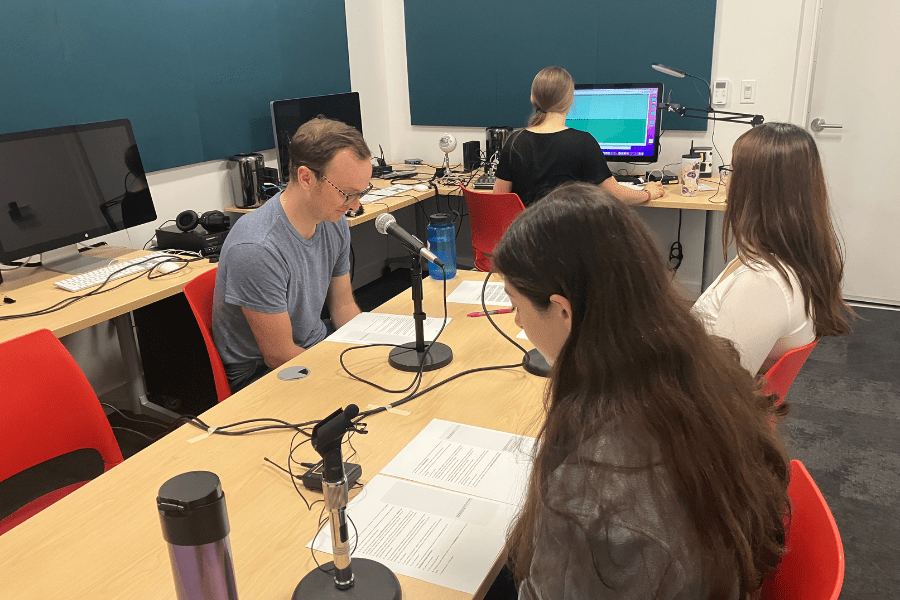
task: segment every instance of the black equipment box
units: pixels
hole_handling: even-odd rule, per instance
[[[174,225],[156,229],[157,249],[173,249],[197,252],[204,256],[216,255],[220,253],[229,230],[214,232],[209,232],[199,225],[191,231],[181,231]]]

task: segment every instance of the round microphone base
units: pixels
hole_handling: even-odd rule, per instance
[[[433,371],[449,364],[453,359],[452,349],[448,346],[439,342],[434,343],[426,342],[424,346],[427,352],[417,353],[415,342],[410,342],[393,349],[389,355],[389,364],[396,369],[409,372],[418,372],[421,366],[423,372]],[[425,360],[422,366],[423,355]]]
[[[336,589],[333,573],[323,571],[333,569],[333,562],[326,563],[308,573],[297,586],[292,596],[292,600],[337,600],[360,599],[383,600],[401,600],[401,588],[396,575],[389,569],[380,563],[362,558],[353,558],[351,565],[355,585],[345,590]]]
[[[544,357],[540,353],[536,348],[528,352],[529,362],[523,367],[527,372],[540,377],[549,377],[551,367]]]

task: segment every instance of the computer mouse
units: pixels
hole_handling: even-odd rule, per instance
[[[423,191],[427,191],[430,189],[428,185],[424,184],[417,184],[413,186],[413,190],[422,192]]]
[[[165,274],[181,269],[183,267],[184,263],[177,262],[173,261],[167,261],[159,264],[156,268],[161,272]]]

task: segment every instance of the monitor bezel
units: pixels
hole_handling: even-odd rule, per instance
[[[278,155],[277,165],[280,179],[283,184],[287,184],[289,178],[286,172],[289,161],[289,145],[282,145],[279,140],[278,131],[278,124],[276,118],[276,107],[280,107],[290,103],[298,103],[304,101],[316,100],[320,101],[327,98],[336,99],[345,98],[347,99],[354,98],[359,118],[359,128],[354,124],[348,123],[363,134],[361,108],[359,92],[343,92],[345,93],[329,94],[314,96],[270,101],[270,113],[276,150]],[[330,119],[335,117],[319,112]]]
[[[51,240],[44,240],[32,245],[10,250],[4,249],[2,239],[0,239],[0,262],[7,263],[82,242],[127,229],[123,224],[122,229],[115,229],[108,224],[99,227],[83,230]],[[0,144],[23,140],[109,128],[124,127],[130,145],[137,145],[129,119],[117,119],[108,121],[63,126],[19,132],[0,134]],[[141,223],[135,223],[131,228],[157,221],[156,211],[154,205],[154,218]],[[137,154],[143,172],[143,165],[138,148]]]
[[[604,153],[607,162],[648,163],[657,162],[659,158],[661,122],[662,113],[661,109],[662,99],[664,95],[664,85],[661,83],[625,83],[595,84],[575,84],[574,89],[579,90],[606,89],[628,89],[655,88],[657,92],[657,101],[656,120],[654,134],[653,155],[649,157],[643,156],[635,156],[631,157],[619,156],[608,156]]]

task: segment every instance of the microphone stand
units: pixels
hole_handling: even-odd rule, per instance
[[[376,600],[401,600],[401,589],[398,579],[390,569],[376,561],[360,558],[354,560],[351,568],[351,548],[345,512],[348,500],[347,480],[344,472],[341,448],[343,436],[348,430],[354,430],[353,420],[359,412],[358,406],[351,404],[345,410],[339,409],[315,426],[312,433],[312,445],[323,458],[323,488],[325,508],[328,512],[331,532],[333,561],[311,570],[298,584],[292,596],[292,600],[348,600],[362,598]]]
[[[422,283],[423,279],[423,272],[419,255],[411,253],[411,271],[412,293],[414,307],[415,341],[404,344],[392,350],[389,355],[389,364],[396,369],[409,372],[417,372],[421,369],[424,372],[435,370],[448,365],[453,359],[452,349],[445,344],[438,342],[430,342],[426,344],[424,337],[424,323],[426,316],[423,310],[422,302],[424,295]]]

